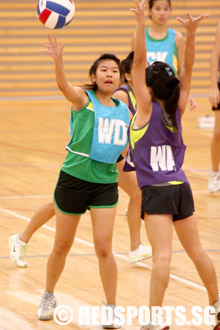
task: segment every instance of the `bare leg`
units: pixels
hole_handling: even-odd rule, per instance
[[[119,173],[118,179],[118,183],[121,188],[129,195],[130,199],[128,207],[128,220],[130,236],[130,251],[136,250],[141,243],[141,220],[140,216],[141,210],[141,192],[138,186],[135,172],[123,172],[124,160],[117,163],[117,169]]]
[[[55,215],[55,210],[53,201],[51,201],[46,203],[37,210],[32,217],[29,223],[23,232],[20,234],[19,239],[24,242],[27,243],[28,243],[33,234],[51,218]]]
[[[66,260],[66,256],[70,249],[73,243],[77,227],[80,219],[80,215],[73,215],[65,214],[60,211],[56,208],[56,231],[54,244],[53,249],[48,259],[47,267],[46,284],[46,291],[52,293],[53,293],[56,284],[63,270]]]
[[[93,234],[95,249],[98,258],[99,264],[100,275],[101,279],[107,302],[107,304],[116,304],[117,276],[117,267],[112,251],[112,242],[113,230],[114,222],[116,214],[116,207],[111,208],[91,208],[91,213],[93,228]]]
[[[216,274],[213,263],[207,254],[204,250],[202,246],[199,238],[199,234],[197,226],[196,216],[194,215],[188,218],[174,222],[176,231],[181,243],[189,256],[192,260],[196,267],[200,277],[204,284],[208,292],[209,302],[211,306],[219,300],[218,295],[217,281]]]
[[[218,172],[219,171],[220,157],[220,111],[215,111],[215,125],[212,139],[211,144],[211,155],[212,169],[214,172]]]
[[[162,306],[163,301],[165,292],[169,282],[170,268],[170,264],[172,253],[172,219],[171,215],[145,215],[145,223],[148,236],[150,242],[152,246],[153,254],[153,266],[151,274],[150,289],[150,294],[149,307],[154,306]]]

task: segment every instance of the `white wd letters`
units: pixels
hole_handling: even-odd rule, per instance
[[[127,138],[127,130],[126,130],[124,121],[120,120],[115,120],[115,126],[114,143],[116,145],[122,145],[122,146],[126,144]],[[120,139],[120,134],[122,128],[122,136]]]
[[[127,131],[125,126],[125,122],[121,120],[105,118],[100,118],[99,116],[98,121],[98,142],[101,143],[109,144],[113,143],[115,145],[125,145],[127,140]],[[114,132],[114,138],[112,143],[112,141],[113,134]],[[121,134],[120,133],[122,129],[122,136],[120,136]]]
[[[172,152],[172,150],[170,145],[165,145],[161,146],[151,146],[151,150],[150,161],[153,171],[157,171],[161,170],[164,171],[171,170],[175,170],[175,164]]]

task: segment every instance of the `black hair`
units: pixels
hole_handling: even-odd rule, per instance
[[[124,81],[127,82],[125,75],[125,73],[131,74],[130,73],[132,68],[134,56],[134,51],[131,51],[125,59],[121,61],[121,69]]]
[[[148,3],[150,11],[151,10],[155,2],[155,1],[159,1],[157,0],[149,0]],[[171,0],[167,0],[170,8],[171,10]]]
[[[155,2],[159,0],[149,0],[148,3],[149,9],[151,10]],[[169,5],[170,11],[171,9],[171,0],[167,0],[167,1]],[[151,15],[149,15],[150,20],[151,19]]]
[[[117,65],[119,69],[120,75],[121,78],[122,76],[121,66],[120,63],[120,59],[118,59],[116,55],[110,53],[106,53],[102,55],[97,59],[95,61],[90,68],[89,73],[89,77],[91,81],[91,83],[89,84],[85,84],[83,87],[83,88],[88,90],[92,90],[96,91],[98,86],[97,86],[96,82],[93,82],[92,79],[94,74],[95,76],[98,67],[100,63],[104,60],[114,60]]]
[[[180,93],[179,81],[176,77],[174,72],[171,66],[164,62],[156,61],[146,69],[146,82],[147,86],[152,88],[153,92],[153,96],[165,102],[165,109],[164,109],[169,116],[172,122],[173,127],[177,128],[176,117],[176,111]]]

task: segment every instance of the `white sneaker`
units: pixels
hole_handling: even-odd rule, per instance
[[[27,267],[27,263],[25,259],[26,252],[27,250],[28,244],[19,240],[19,234],[15,234],[15,235],[10,236],[8,242],[9,240],[10,253],[10,257],[17,267],[23,268]]]
[[[198,118],[198,126],[201,128],[214,128],[215,118],[215,117],[207,115],[206,116]]]
[[[131,263],[135,263],[144,259],[152,256],[152,249],[150,245],[147,245],[143,243],[141,243],[136,250],[132,251],[129,252],[130,262]]]
[[[213,193],[218,192],[220,189],[220,171],[216,172],[212,171],[209,174],[209,179],[207,187],[208,192]]]
[[[140,330],[168,330],[171,328],[167,325],[153,325],[149,324],[146,326],[142,326]]]
[[[53,313],[55,308],[57,304],[57,300],[53,293],[45,292],[42,297],[40,303],[40,305],[38,311],[38,319],[41,320],[51,320],[53,317]]]
[[[109,325],[102,324],[102,328],[105,329],[119,329],[121,326],[118,324],[117,319],[119,318],[115,317],[114,316],[114,311],[115,305],[113,304],[107,304],[106,306],[111,308],[113,309],[113,313],[112,311],[111,315],[108,315],[108,311],[106,309],[106,320],[112,319],[113,316],[113,322]],[[111,322],[110,320],[109,324]]]

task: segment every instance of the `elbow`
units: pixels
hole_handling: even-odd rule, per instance
[[[65,94],[69,87],[69,83],[62,83],[57,81],[57,83],[58,87],[63,94]]]
[[[58,84],[58,87],[61,92],[65,95],[65,89],[62,85]]]

